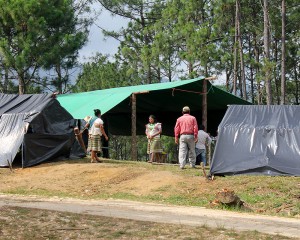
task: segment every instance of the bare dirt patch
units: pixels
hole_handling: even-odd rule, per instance
[[[12,172],[7,169],[1,169],[1,173],[0,178],[4,179],[0,187],[0,192],[8,192],[14,189],[32,190],[44,189],[50,191],[74,194],[91,195],[105,192],[108,195],[120,192],[126,192],[131,194],[144,195],[148,195],[152,192],[160,189],[166,186],[175,186],[179,183],[186,180],[183,176],[179,176],[169,171],[152,171],[150,166],[145,163],[133,168],[130,164],[126,164],[98,163],[90,164],[86,158],[82,160],[73,162],[60,162],[44,164],[30,168],[20,169],[16,169]],[[160,166],[154,166],[157,168]],[[192,181],[190,178],[188,181]]]

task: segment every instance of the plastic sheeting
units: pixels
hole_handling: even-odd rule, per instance
[[[7,166],[11,164],[18,151],[22,149],[22,166],[25,167],[31,166],[39,163],[45,161],[59,157],[68,157],[75,139],[73,131],[74,118],[64,108],[60,106],[59,102],[49,94],[19,95],[0,94],[0,166]]]
[[[136,131],[137,135],[144,135],[145,129],[145,125],[148,121],[149,114],[156,115],[158,121],[163,124],[163,135],[174,136],[174,128],[177,118],[182,115],[181,111],[183,106],[188,105],[191,110],[191,114],[197,118],[198,124],[202,120],[202,96],[204,77],[200,77],[195,79],[140,85],[106,89],[87,92],[58,95],[57,98],[61,105],[77,119],[82,119],[87,115],[93,115],[93,109],[101,109],[102,116],[106,118],[105,123],[109,122],[109,132],[114,135],[131,135],[131,120],[132,108],[130,96],[134,93],[143,93],[136,95]],[[227,109],[227,105],[239,104],[243,105],[252,104],[213,85],[207,80],[207,114],[209,125],[207,130],[214,135]]]
[[[211,165],[211,174],[220,175],[251,174],[278,175],[287,175],[300,176],[300,106],[256,106],[234,105],[229,107],[218,129],[218,134],[216,146]]]

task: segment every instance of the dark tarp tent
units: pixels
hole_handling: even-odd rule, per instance
[[[60,103],[49,94],[36,94],[32,95],[28,94],[22,95],[4,94],[0,94],[0,166],[11,166],[13,161],[19,150],[21,150],[22,160],[22,166],[27,167],[58,157],[68,157],[70,154],[70,150],[75,140],[72,125],[74,125],[74,119],[60,104]]]
[[[208,130],[213,136],[226,111],[228,104],[250,104],[250,103],[214,86],[208,81],[207,92],[203,93],[202,90],[204,78],[201,77],[196,79],[178,81],[125,87],[116,88],[80,93],[58,95],[58,99],[62,106],[71,113],[75,119],[83,119],[85,116],[93,114],[93,110],[98,108],[102,111],[104,122],[108,122],[108,128],[110,133],[116,135],[131,135],[131,115],[132,111],[131,100],[132,93],[136,93],[136,110],[137,134],[142,135],[145,131],[145,125],[148,121],[148,116],[153,113],[163,125],[163,135],[173,136],[175,123],[177,118],[182,115],[181,111],[183,106],[188,105],[191,109],[191,114],[195,116],[200,124],[202,117],[202,98],[203,94],[207,94],[208,126]]]
[[[276,175],[287,175],[300,176],[300,106],[242,106],[234,106],[229,107],[222,121],[219,126],[219,132],[211,166],[211,174],[218,175],[251,174]]]

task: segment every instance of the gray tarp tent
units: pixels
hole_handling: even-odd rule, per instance
[[[234,105],[229,107],[218,129],[219,133],[211,165],[211,174],[220,175],[249,174],[280,175],[287,175],[300,176],[300,106],[252,106]]]
[[[75,141],[75,137],[73,132],[72,123],[74,126],[74,119],[64,108],[60,106],[59,102],[49,94],[27,94],[23,95],[7,94],[0,94],[0,166],[7,166],[11,165],[21,146],[22,164],[23,167],[31,166],[47,160],[62,156],[69,157],[71,148]]]

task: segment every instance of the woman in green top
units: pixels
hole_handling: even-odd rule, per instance
[[[163,151],[161,141],[160,136],[162,132],[162,124],[157,122],[156,118],[154,115],[150,115],[149,118],[149,122],[150,123],[146,124],[146,129],[145,133],[147,137],[148,141],[147,154],[149,154],[149,161],[147,162],[151,163],[154,162],[155,159],[160,159],[160,156]]]

